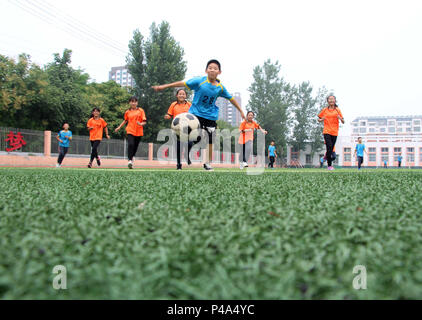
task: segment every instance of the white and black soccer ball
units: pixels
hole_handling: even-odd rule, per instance
[[[200,124],[198,119],[195,115],[188,113],[183,113],[176,116],[173,120],[171,126],[172,130],[178,135],[181,141],[195,141],[197,137],[199,132]]]

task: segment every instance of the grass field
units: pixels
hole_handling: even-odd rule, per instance
[[[162,170],[0,169],[0,299],[294,299],[422,299],[422,170],[338,170],[331,172],[316,170],[274,170],[258,176],[248,176],[239,170],[222,170],[213,172]],[[52,286],[54,275],[52,271],[55,265],[64,265],[67,270],[67,290],[55,291]],[[367,290],[354,290],[352,284],[356,264],[367,268]]]

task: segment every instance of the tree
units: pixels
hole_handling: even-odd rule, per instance
[[[133,76],[136,83],[135,91],[139,98],[139,105],[145,109],[147,120],[147,125],[145,129],[145,140],[151,142],[155,142],[158,132],[162,129],[168,127],[168,123],[164,121],[163,117],[172,101],[175,99],[175,92],[171,90],[167,90],[156,94],[150,87],[154,85],[179,81],[185,78],[187,67],[186,63],[183,59],[184,51],[178,42],[171,36],[169,23],[164,21],[158,27],[154,22],[151,26],[149,39],[144,44],[143,37],[137,29],[134,33],[134,37],[129,44],[130,53],[127,59],[129,71]]]
[[[312,96],[313,89],[309,82],[302,82],[295,91],[295,104],[292,111],[293,115],[292,124],[292,134],[289,140],[290,144],[296,151],[305,150],[307,145],[310,141],[310,135],[312,127],[316,120],[315,115],[315,100]]]
[[[269,58],[262,66],[258,66],[254,68],[253,75],[254,80],[249,89],[248,89],[251,94],[248,104],[250,110],[256,114],[256,119],[259,124],[269,132],[265,140],[269,141],[274,140],[278,146],[279,154],[286,154],[288,132],[289,116],[289,112],[293,105],[294,91],[294,87],[292,86],[279,76],[281,67],[277,61],[273,64]]]

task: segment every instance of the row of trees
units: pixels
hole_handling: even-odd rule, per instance
[[[128,90],[111,81],[100,83],[90,83],[90,76],[82,70],[71,68],[71,50],[64,50],[63,55],[55,54],[52,62],[43,67],[31,63],[29,55],[21,54],[17,61],[0,54],[0,125],[5,126],[43,130],[59,130],[64,122],[69,122],[73,132],[77,134],[87,134],[85,125],[93,107],[99,107],[110,128],[115,128],[122,120],[124,112],[128,107],[127,100],[133,94],[139,97],[139,104],[145,109],[148,120],[148,128],[145,132],[144,141],[155,142],[158,131],[170,125],[163,118],[169,105],[175,98],[172,89],[157,93],[150,89],[152,85],[174,82],[185,78],[187,68],[183,49],[170,33],[170,25],[163,21],[160,25],[152,24],[149,36],[146,40],[139,30],[135,30],[132,39],[129,43],[129,53],[127,59],[128,68],[135,81],[135,87]],[[298,150],[304,150],[306,144],[311,144],[313,153],[323,146],[321,128],[316,120],[316,115],[324,104],[327,91],[324,87],[315,93],[309,81],[294,86],[283,79],[280,75],[281,66],[268,60],[261,66],[255,67],[253,71],[253,82],[249,89],[251,94],[247,109],[254,111],[258,122],[269,131],[268,140],[274,140],[283,151],[288,143]],[[120,137],[125,133],[121,132],[116,136]]]

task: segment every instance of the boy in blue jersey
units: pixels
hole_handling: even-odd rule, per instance
[[[213,169],[210,164],[212,161],[212,155],[213,145],[212,136],[217,127],[216,119],[218,121],[219,109],[215,103],[218,97],[222,97],[229,100],[238,110],[241,114],[242,118],[245,119],[245,116],[239,104],[230,94],[217,77],[221,74],[221,66],[219,61],[215,60],[210,60],[207,64],[205,72],[208,76],[196,77],[186,81],[180,81],[168,84],[151,87],[156,91],[160,91],[168,88],[185,86],[195,92],[194,98],[191,106],[189,112],[197,117],[203,130],[207,132],[209,140],[208,151],[208,161],[204,165],[204,169],[211,172]]]
[[[367,154],[364,143],[363,145],[362,142],[362,138],[360,137],[358,137],[358,143],[356,146],[354,153],[355,159],[357,154],[358,162],[358,168],[360,171],[363,161],[364,152]]]
[[[402,158],[401,152],[397,158],[398,162],[398,167],[401,168]]]
[[[72,139],[72,133],[69,129],[69,125],[70,124],[66,123],[63,126],[63,130],[60,131],[56,137],[59,142],[59,155],[56,166],[58,168],[60,168],[63,160],[68,151],[70,143]]]
[[[271,143],[268,149],[269,164],[268,165],[269,168],[273,168],[274,170],[274,165],[275,159],[277,156],[276,150],[275,143],[274,141],[271,141]]]

